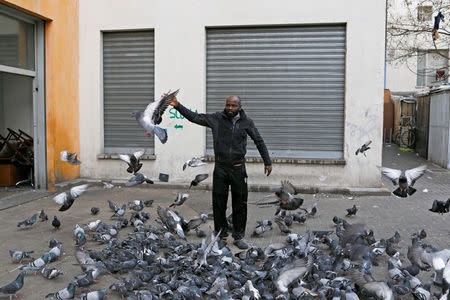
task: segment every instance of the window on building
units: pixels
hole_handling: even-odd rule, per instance
[[[223,110],[227,96],[235,94],[241,96],[243,108],[254,121],[266,143],[268,149],[272,157],[321,158],[338,159],[343,157],[345,76],[345,55],[346,29],[345,25],[307,26],[237,28],[207,28],[207,96],[207,113]],[[212,133],[207,129],[207,154],[213,153]],[[254,143],[249,140],[247,156],[259,156]]]
[[[154,137],[150,138],[145,136],[144,130],[131,115],[132,111],[137,110],[143,111],[154,98],[154,31],[132,31],[122,32],[103,32],[103,75],[104,133],[104,153],[122,153],[146,148],[146,154],[154,154]]]
[[[430,50],[428,51],[422,51],[418,53],[417,68],[417,87],[432,86],[436,86],[448,81],[448,64],[449,50]]]
[[[418,15],[417,17],[418,21],[431,21],[432,19],[432,6],[418,6]]]

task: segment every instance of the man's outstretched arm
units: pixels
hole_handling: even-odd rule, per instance
[[[185,107],[180,103],[178,101],[176,97],[174,97],[170,103],[179,113],[191,122],[195,123],[202,126],[211,127],[211,123],[213,116],[213,114],[200,114],[193,112]]]
[[[264,173],[268,176],[269,176],[272,170],[272,166],[270,157],[267,149],[263,139],[259,133],[252,120],[249,128],[248,128],[247,132],[254,142],[264,162],[265,168]]]

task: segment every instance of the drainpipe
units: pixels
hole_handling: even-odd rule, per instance
[[[386,90],[386,69],[387,63],[386,65],[387,55],[387,29],[388,11],[388,0],[386,0],[385,3],[385,12],[386,10],[385,17],[385,49],[384,66],[384,90]]]

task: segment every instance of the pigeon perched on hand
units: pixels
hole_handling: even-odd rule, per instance
[[[145,182],[149,184],[153,184],[154,182],[151,180],[145,175],[141,173],[136,172],[125,184],[125,186],[130,187],[140,184],[144,183]]]
[[[198,167],[207,164],[202,161],[206,158],[202,157],[198,158],[196,157],[192,157],[191,159],[186,161],[183,166],[183,172],[188,166],[191,167]]]
[[[146,108],[144,112],[138,111],[133,111],[132,115],[146,131],[146,135],[149,136],[153,133],[160,139],[161,143],[166,143],[168,138],[166,130],[158,126],[156,126],[162,122],[162,115],[169,105],[170,101],[176,96],[179,90],[177,90],[169,94],[163,96],[160,100],[150,103]]]
[[[30,227],[36,222],[38,214],[37,213],[35,214],[29,218],[25,219],[25,220],[18,223],[17,227],[22,228],[26,227]]]
[[[26,276],[26,271],[21,271],[23,272],[20,272],[16,279],[12,282],[2,287],[0,287],[0,295],[8,295],[10,296],[10,300],[11,299],[13,295],[15,299],[16,297],[16,293],[23,287],[24,279],[25,274]]]
[[[361,147],[356,150],[355,155],[359,155],[357,154],[360,153],[364,154],[364,156],[366,156],[365,151],[369,150],[370,148],[371,147],[367,147],[373,142],[370,140],[364,143]]]
[[[65,211],[69,209],[72,205],[73,204],[75,199],[79,197],[81,194],[85,192],[88,187],[88,184],[87,184],[76,186],[70,189],[69,193],[64,192],[59,194],[52,199],[58,204],[62,205],[59,210],[60,211]]]
[[[67,162],[72,165],[79,165],[81,164],[81,160],[80,162],[77,157],[77,153],[71,153],[65,150],[60,152],[60,160],[66,162]]]
[[[189,197],[189,194],[185,193],[186,194],[178,193],[177,197],[174,201],[169,207],[178,206],[182,205]]]
[[[138,172],[141,168],[142,167],[142,163],[139,163],[139,160],[145,152],[145,150],[139,150],[141,151],[137,151],[130,155],[125,155],[123,154],[119,155],[119,158],[128,164],[127,172],[130,173],[134,173]]]
[[[413,195],[416,191],[416,189],[412,187],[416,181],[418,179],[424,174],[427,169],[427,165],[423,165],[416,168],[407,170],[405,171],[399,170],[383,167],[381,169],[382,175],[386,176],[393,182],[394,186],[399,185],[399,188],[398,188],[392,192],[395,196],[406,198],[409,194],[409,196]]]
[[[442,214],[447,213],[449,212],[450,208],[450,198],[445,201],[434,200],[432,207],[429,211]]]
[[[194,180],[192,180],[189,188],[193,187],[191,186],[196,186],[202,181],[208,178],[209,175],[207,174],[199,174],[195,176]]]
[[[353,205],[351,208],[347,208],[346,211],[347,211],[347,215],[345,216],[349,216],[356,215],[356,214],[358,210],[359,209],[355,206],[357,205]]]

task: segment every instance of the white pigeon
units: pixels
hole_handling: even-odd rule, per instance
[[[146,135],[149,135],[153,133],[160,139],[161,143],[166,143],[168,138],[166,130],[158,126],[156,126],[162,122],[162,115],[169,105],[170,101],[176,96],[179,90],[176,91],[164,96],[159,100],[151,103],[147,106],[144,112],[138,111],[133,111],[132,114],[143,128],[146,130]]]

